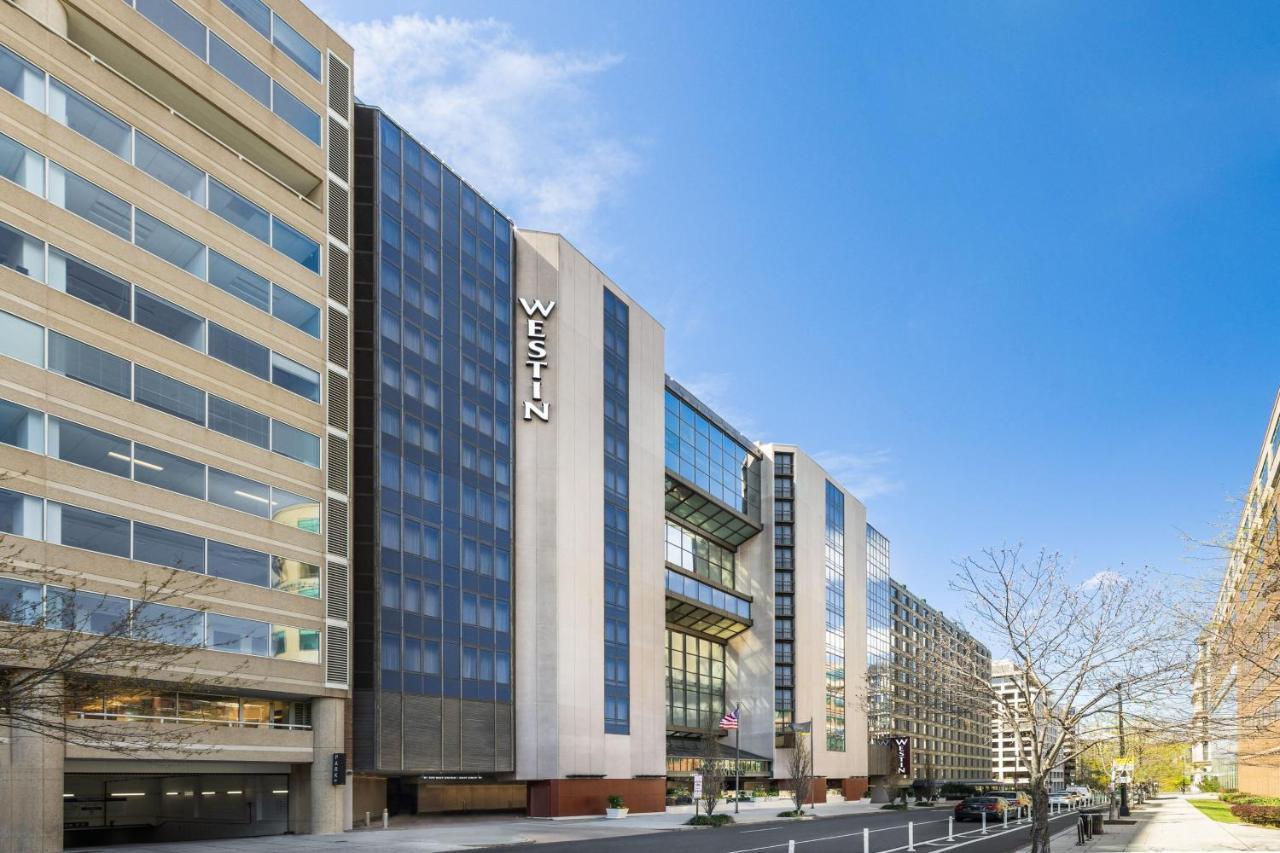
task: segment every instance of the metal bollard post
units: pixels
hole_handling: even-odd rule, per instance
[[[383,829],[387,829],[389,820],[388,810],[384,807],[382,814],[382,825]]]
[[[914,840],[914,822],[909,820],[908,827],[908,838],[907,851],[915,851]]]
[[[987,815],[985,811],[981,812],[982,822],[982,827],[981,831],[983,835],[987,833]]]
[[[863,848],[863,853],[870,853],[870,849],[869,828],[864,827],[862,832]]]
[[[795,853],[795,840],[788,840],[788,853]]]
[[[948,841],[954,841],[954,816],[948,816]]]
[[[368,828],[371,826],[370,813],[369,811],[366,811],[365,816],[365,827]]]

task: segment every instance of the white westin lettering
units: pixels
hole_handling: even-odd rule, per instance
[[[531,368],[531,400],[523,401],[523,419],[528,422],[535,417],[544,422],[548,422],[550,415],[550,402],[543,400],[542,382],[544,369],[548,369],[546,322],[556,304],[553,300],[544,303],[540,298],[532,301],[522,297],[519,301],[527,316],[526,335],[527,340],[525,365]]]

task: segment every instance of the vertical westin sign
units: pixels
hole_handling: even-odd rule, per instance
[[[545,303],[536,299],[531,302],[522,297],[518,300],[527,316],[526,335],[526,364],[531,370],[531,400],[525,400],[523,404],[523,420],[530,421],[535,417],[544,422],[548,422],[550,413],[549,401],[544,401],[542,391],[543,371],[548,368],[546,322],[556,304],[554,300]]]

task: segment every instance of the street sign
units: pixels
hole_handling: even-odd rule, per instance
[[[1134,771],[1137,762],[1131,757],[1123,756],[1113,760],[1111,776],[1113,783],[1118,784],[1127,784],[1131,782]]]
[[[337,786],[346,784],[346,757],[345,753],[336,752],[331,754],[331,784]]]
[[[701,798],[703,793],[703,778],[702,774],[695,774],[693,777],[693,797],[695,800]]]

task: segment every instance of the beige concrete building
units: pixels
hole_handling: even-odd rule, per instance
[[[796,738],[808,738],[812,753],[816,800],[824,802],[828,788],[848,799],[862,798],[867,789],[868,760],[866,671],[867,651],[866,595],[867,583],[866,507],[804,451],[794,445],[768,444],[762,446],[769,463],[765,490],[769,537],[772,542],[775,675],[774,726],[775,731],[774,778],[787,780]]]
[[[0,731],[0,851],[56,850],[68,844],[341,830],[350,823],[345,785],[332,783],[332,756],[346,752],[348,676],[348,433],[351,48],[298,1],[22,0],[0,5],[0,469],[0,531],[16,560],[0,564],[0,600],[32,602],[50,629],[106,635],[148,602],[142,580],[195,572],[207,578],[192,595],[170,602],[191,651],[144,688],[121,694],[90,674],[62,711],[71,727],[110,724],[125,732],[193,724],[199,751],[185,754],[154,740],[152,749],[127,755],[32,734]],[[8,656],[0,670],[24,663]]]

